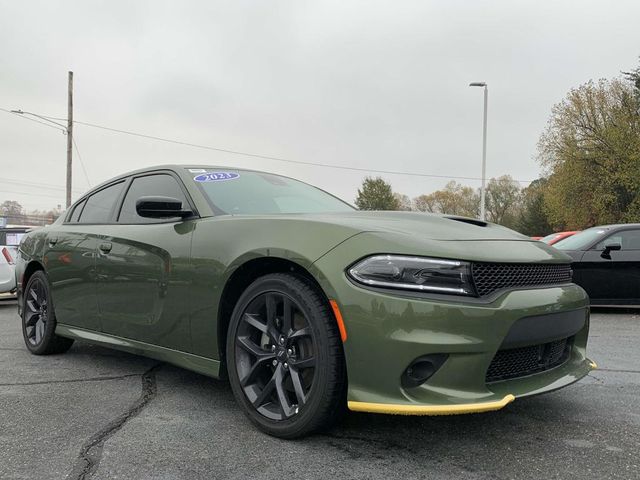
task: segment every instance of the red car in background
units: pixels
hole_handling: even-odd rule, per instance
[[[563,232],[558,232],[550,234],[539,240],[550,245],[554,245],[554,244],[579,232],[580,231],[567,231]]]

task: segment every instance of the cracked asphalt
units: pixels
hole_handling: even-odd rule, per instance
[[[640,312],[608,310],[593,313],[589,354],[601,368],[574,386],[543,396],[518,400],[500,412],[452,417],[396,417],[352,413],[331,432],[296,441],[282,441],[257,432],[237,408],[228,384],[148,359],[78,342],[66,354],[46,357],[31,356],[24,347],[14,300],[0,300],[0,479],[237,479],[254,478],[349,479],[430,478],[455,479],[570,478],[593,479],[640,479]]]

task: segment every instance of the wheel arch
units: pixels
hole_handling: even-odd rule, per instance
[[[36,260],[31,260],[27,265],[22,275],[22,279],[19,282],[22,289],[24,290],[31,276],[37,271],[46,271],[43,265],[40,261]]]
[[[22,272],[15,272],[20,277],[16,279],[17,285],[18,311],[19,315],[22,315],[22,300],[24,293],[26,287],[29,280],[35,272],[42,271],[46,274],[44,266],[39,260],[31,259],[26,265]]]
[[[316,277],[312,274],[310,269],[294,261],[283,257],[263,256],[245,261],[234,270],[225,283],[218,307],[217,326],[218,349],[221,362],[220,376],[226,375],[226,340],[232,313],[239,298],[249,285],[258,278],[272,273],[289,273],[303,278],[322,296],[330,309],[329,296]]]

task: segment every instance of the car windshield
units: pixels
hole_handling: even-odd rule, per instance
[[[563,250],[581,250],[593,243],[598,239],[603,237],[609,230],[608,228],[598,227],[593,227],[564,239],[554,244],[553,247]]]
[[[336,197],[320,189],[290,178],[260,172],[210,168],[212,169],[188,169],[194,181],[209,200],[215,212],[219,214],[245,214],[256,215],[302,213],[321,213],[354,211],[354,208]]]
[[[558,237],[559,235],[558,233],[554,233],[544,237],[541,239],[539,240],[545,243],[548,243]]]

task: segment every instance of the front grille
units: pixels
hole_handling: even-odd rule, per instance
[[[488,263],[472,263],[472,276],[478,296],[485,296],[502,289],[517,287],[528,287],[563,284],[571,282],[572,274],[570,264],[532,264]]]
[[[486,374],[486,382],[492,382],[525,376],[551,369],[562,364],[568,360],[573,342],[573,337],[571,337],[548,343],[511,349],[499,350],[494,357]]]

